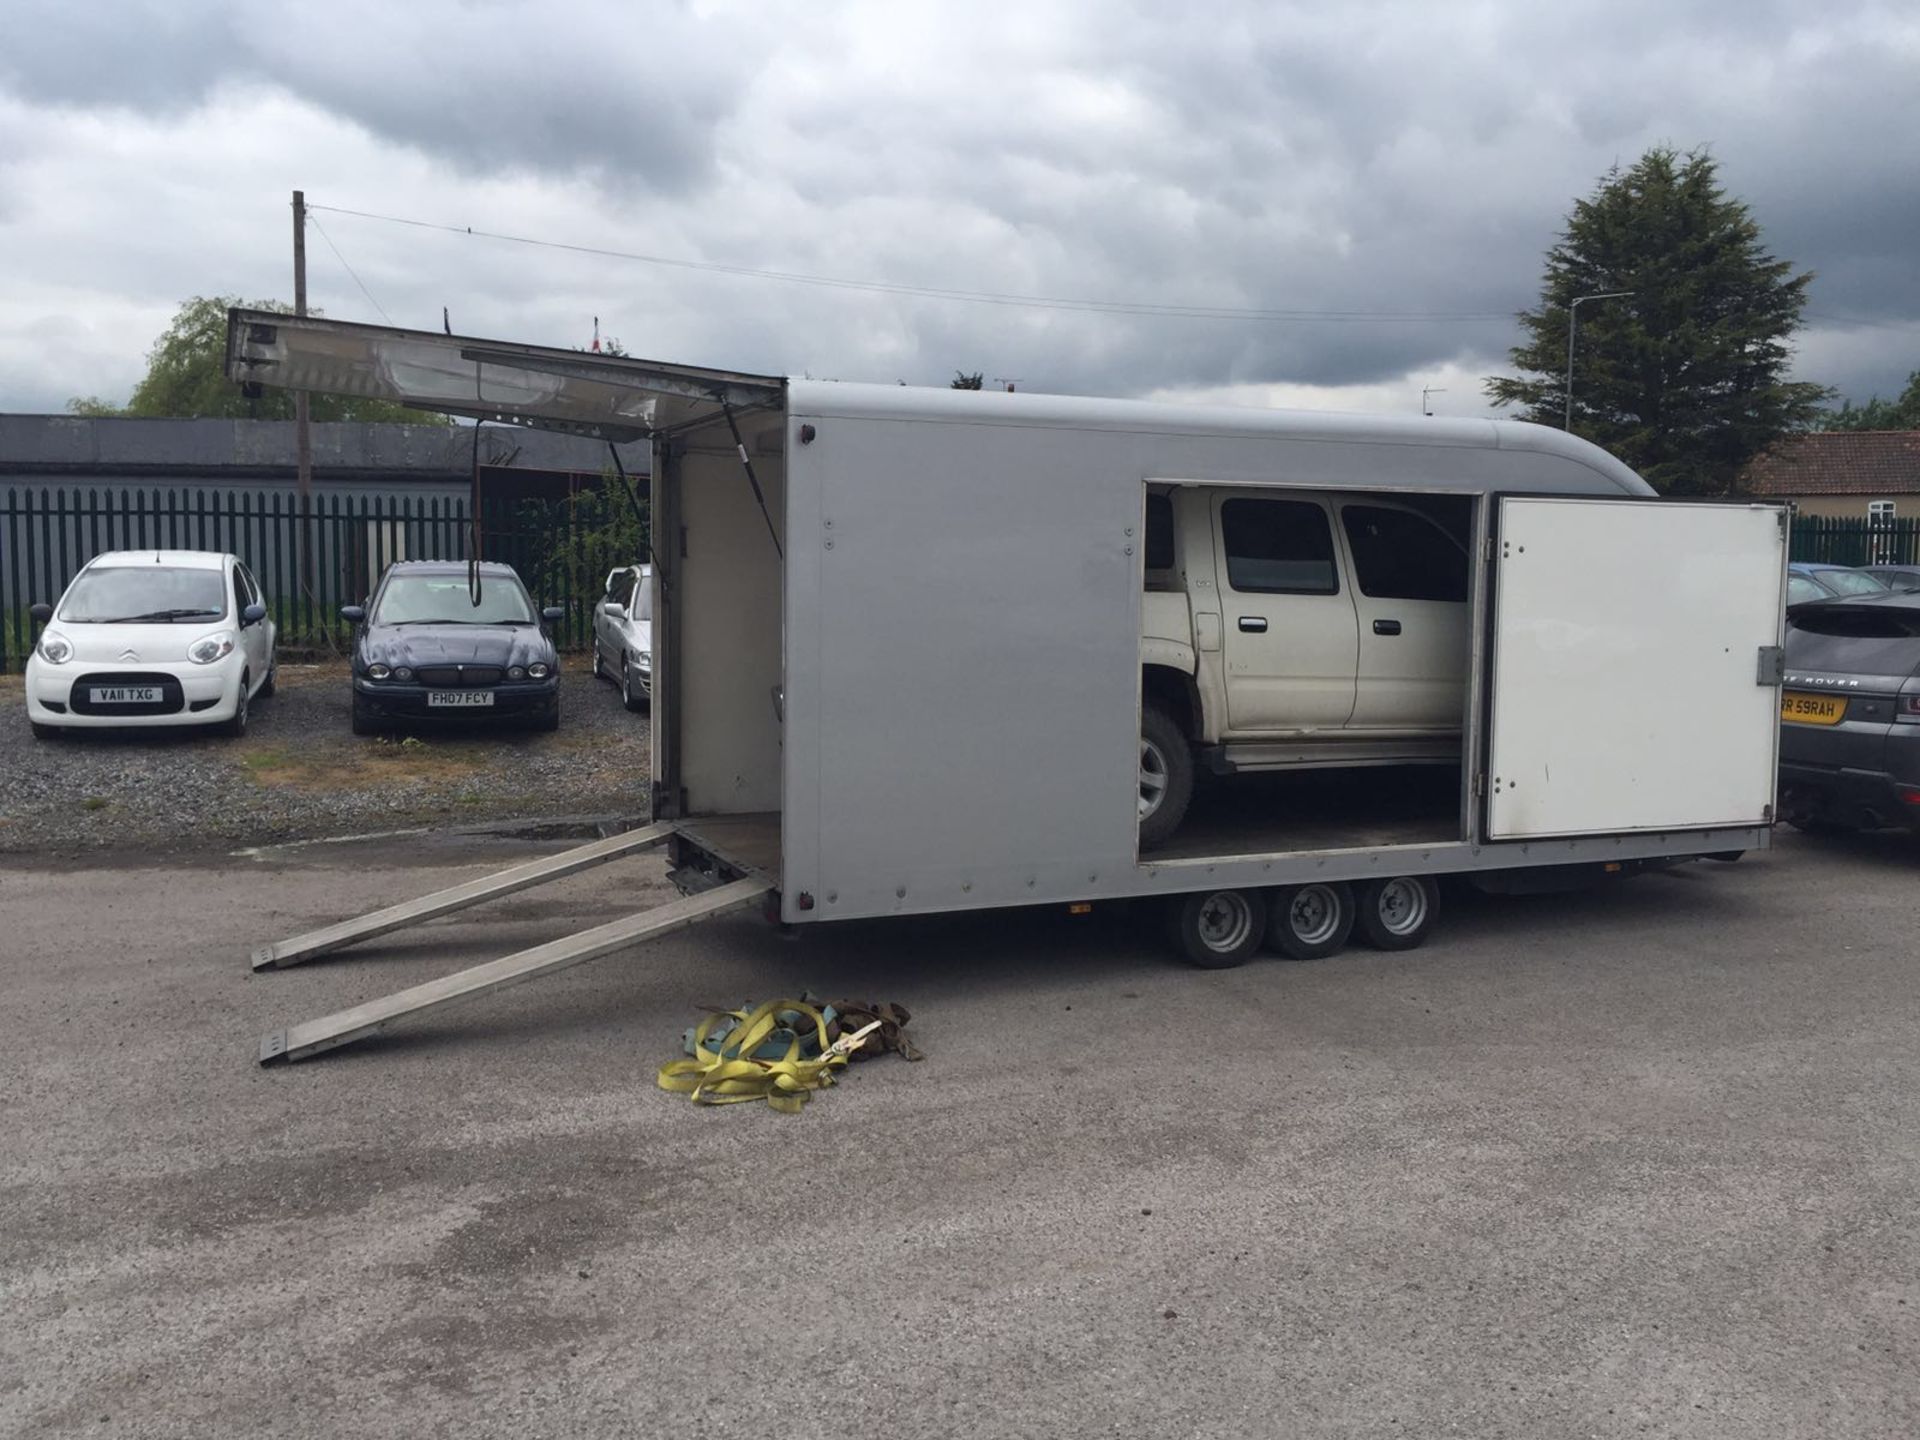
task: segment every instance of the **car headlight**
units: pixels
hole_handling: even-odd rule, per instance
[[[400,666],[392,670],[392,678],[398,681],[405,682],[414,679],[414,672],[410,667]]]
[[[36,648],[43,659],[52,664],[62,664],[73,656],[73,646],[65,636],[49,633],[43,633]]]
[[[187,653],[188,659],[197,664],[211,664],[231,654],[235,648],[236,638],[231,631],[223,631],[203,637],[189,646]]]
[[[527,673],[524,667],[515,665],[509,668],[507,672],[507,678],[511,680],[521,680],[525,678]]]
[[[650,673],[651,665],[651,654],[647,651],[637,652],[636,659],[637,668],[641,671]]]
[[[536,680],[545,678],[550,672],[551,667],[544,662],[534,662],[527,667],[527,673],[528,677]]]
[[[369,678],[376,681],[386,680],[393,672],[385,663],[375,662],[368,666],[367,673]]]

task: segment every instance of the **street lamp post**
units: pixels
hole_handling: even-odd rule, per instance
[[[1574,297],[1569,304],[1569,333],[1565,388],[1565,406],[1563,422],[1563,429],[1570,432],[1571,424],[1572,385],[1578,305],[1587,301],[1629,297],[1636,292],[1604,292]]]

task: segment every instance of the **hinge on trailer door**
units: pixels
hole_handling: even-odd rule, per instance
[[[1756,684],[1762,687],[1782,686],[1785,680],[1785,659],[1783,646],[1760,646],[1758,652]]]
[[[1473,775],[1471,794],[1473,798],[1482,798],[1485,794],[1485,783],[1486,777],[1483,771]]]

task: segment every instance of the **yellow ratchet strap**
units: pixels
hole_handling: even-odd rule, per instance
[[[659,1069],[657,1083],[663,1090],[690,1095],[696,1104],[730,1104],[762,1099],[782,1113],[797,1113],[805,1104],[811,1091],[833,1085],[835,1075],[864,1034],[829,1043],[826,1018],[817,1007],[792,999],[768,1002],[753,1010],[712,1011],[693,1030],[693,1058],[671,1061]],[[804,1022],[810,1022],[817,1042],[812,1057],[805,1055]],[[783,1053],[776,1044],[779,1033],[788,1037]],[[761,1053],[775,1040],[773,1057]]]

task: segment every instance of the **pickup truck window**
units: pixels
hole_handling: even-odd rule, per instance
[[[1340,590],[1331,532],[1325,510],[1316,503],[1237,497],[1223,502],[1221,512],[1229,585],[1240,593],[1336,594]]]
[[[1423,516],[1399,509],[1351,504],[1342,507],[1342,519],[1354,560],[1355,582],[1364,595],[1374,598],[1465,602],[1469,596],[1467,554],[1451,537]]]

